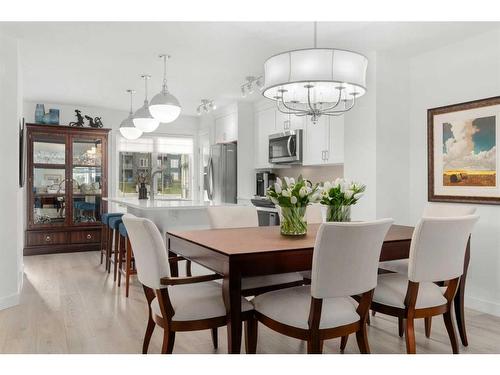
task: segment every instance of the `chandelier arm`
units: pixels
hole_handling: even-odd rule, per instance
[[[324,114],[331,115],[340,115],[351,110],[354,106],[355,104],[355,100],[356,96],[353,96],[353,98],[351,102],[351,104],[348,108],[344,108],[344,110],[335,111],[329,112],[324,112]]]
[[[312,107],[311,103],[310,96],[310,87],[307,87],[307,95],[308,105],[311,112],[313,112],[316,110]]]
[[[309,111],[296,108],[290,107],[285,103],[283,95],[281,97],[281,103],[287,110],[292,111],[292,115],[294,113],[306,113]],[[278,103],[280,102],[278,98]]]
[[[278,100],[276,101],[277,105],[277,109],[282,113],[291,115],[299,115],[308,113],[306,111],[302,111],[291,108],[285,105],[283,101],[281,103],[284,105],[285,109],[286,110],[281,109],[279,103],[280,105],[280,101]]]
[[[321,109],[321,111],[328,112],[334,109],[338,106],[341,101],[342,91],[343,90],[339,89],[339,95],[338,99],[336,103],[330,107],[329,108]]]

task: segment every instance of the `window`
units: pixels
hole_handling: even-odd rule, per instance
[[[193,138],[189,137],[170,137],[166,136],[145,137],[135,140],[130,140],[120,137],[118,141],[119,163],[119,173],[118,196],[135,196],[138,191],[138,177],[142,175],[146,180],[146,188],[150,191],[151,176],[154,171],[161,169],[162,173],[156,176],[155,195],[171,198],[191,198],[193,184],[192,180]]]

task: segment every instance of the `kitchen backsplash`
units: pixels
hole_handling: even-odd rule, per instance
[[[284,177],[284,176],[297,178],[300,175],[314,183],[327,180],[330,181],[343,177],[343,165],[333,166],[304,166],[298,165],[296,166],[291,166],[291,168],[275,169],[273,171],[276,175],[280,177]]]

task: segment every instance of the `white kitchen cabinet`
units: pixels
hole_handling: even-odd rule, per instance
[[[262,110],[255,113],[255,129],[256,133],[255,142],[255,168],[271,168],[272,166],[269,162],[269,135],[277,132],[276,127],[275,108],[270,108],[268,109]]]
[[[238,135],[238,124],[237,113],[231,113],[224,116],[215,119],[215,143],[223,143],[237,141]]]
[[[331,164],[339,164],[343,163],[344,157],[344,123],[343,116],[333,117],[321,116],[315,125],[308,117],[304,128],[303,161],[303,165],[310,165],[308,166]]]
[[[285,114],[275,109],[276,123],[276,133],[301,129],[305,128],[304,127],[306,117],[297,117],[299,116]]]

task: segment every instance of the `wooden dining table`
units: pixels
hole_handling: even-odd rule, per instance
[[[281,236],[279,226],[226,229],[216,229],[185,231],[167,231],[167,245],[169,256],[180,256],[199,264],[223,276],[223,296],[228,318],[228,353],[240,353],[242,332],[241,311],[241,278],[246,277],[311,270],[314,244],[320,224],[310,224],[306,236]],[[392,225],[386,236],[381,250],[380,261],[386,261],[408,258],[412,235],[414,228],[409,226]],[[464,273],[454,302],[458,329],[463,343],[467,346],[464,318],[464,297],[465,281],[470,255],[470,246],[467,245]],[[172,277],[178,276],[177,262],[171,266]]]

